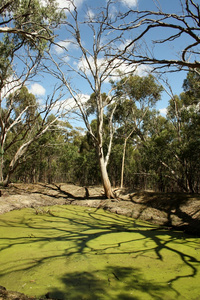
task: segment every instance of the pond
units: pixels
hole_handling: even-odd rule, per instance
[[[165,300],[176,299],[200,299],[200,239],[180,232],[166,230],[154,225],[104,211],[100,209],[72,206],[54,206],[36,209],[31,208],[13,211],[0,216],[0,285],[4,286],[9,290],[14,290],[31,296],[42,297],[47,294],[51,297],[59,299],[75,300],[80,299],[118,299],[123,300],[132,299],[136,300],[155,299]]]

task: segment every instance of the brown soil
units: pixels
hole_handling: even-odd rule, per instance
[[[30,297],[27,296],[21,293],[13,291],[9,291],[4,287],[0,286],[0,300],[37,300],[36,298]],[[42,300],[41,298],[40,300]]]
[[[62,205],[69,205],[69,204],[99,208],[110,211],[114,213],[125,215],[130,217],[147,221],[166,227],[179,229],[195,235],[200,235],[200,195],[177,193],[170,193],[140,192],[132,192],[125,190],[116,189],[115,192],[117,198],[110,200],[104,198],[102,194],[102,188],[97,186],[92,187],[88,187],[89,197],[85,188],[71,184],[45,184],[39,183],[37,184],[12,184],[7,188],[1,189],[0,208],[0,214],[16,209],[20,209],[26,207],[31,207],[36,209],[36,212],[41,206]]]

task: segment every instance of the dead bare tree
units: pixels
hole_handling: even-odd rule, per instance
[[[199,49],[200,39],[200,9],[198,1],[190,0],[179,0],[179,12],[174,12],[173,2],[169,3],[169,8],[171,4],[171,12],[165,12],[161,9],[161,5],[156,5],[156,11],[144,10],[130,10],[122,16],[123,21],[120,26],[116,27],[110,24],[110,28],[117,30],[125,31],[129,30],[134,37],[125,46],[120,56],[118,57],[125,57],[130,64],[134,64],[136,63],[149,65],[153,68],[158,70],[159,69],[168,68],[168,71],[187,70],[192,69],[199,73],[200,65],[200,53]],[[163,51],[159,50],[159,46],[165,47],[172,46],[177,49],[179,45],[178,43],[183,45],[179,52],[175,49],[171,58],[163,57]],[[134,49],[131,49],[133,45],[135,45]],[[156,51],[152,51],[153,47]]]
[[[62,57],[54,54],[50,52],[50,60],[54,62],[54,69],[50,72],[64,84],[74,101],[84,122],[86,127],[92,138],[96,149],[101,173],[102,181],[106,198],[114,198],[107,170],[112,143],[113,135],[113,131],[112,120],[114,111],[117,107],[113,105],[113,110],[110,114],[110,125],[109,144],[105,154],[104,139],[104,114],[107,108],[111,103],[113,99],[113,87],[108,91],[106,100],[102,97],[104,85],[113,76],[118,76],[118,70],[124,67],[124,73],[127,66],[124,59],[119,59],[117,54],[120,50],[120,45],[123,41],[123,33],[111,30],[107,24],[112,24],[118,21],[119,15],[112,15],[112,9],[113,1],[108,0],[105,7],[99,9],[94,12],[88,11],[84,19],[82,19],[73,1],[70,1],[72,9],[68,11],[68,17],[65,23],[65,29],[66,39],[57,45],[61,47]],[[85,107],[80,96],[82,93],[78,88],[74,88],[66,74],[73,74],[77,77],[85,82],[91,90],[91,94],[94,94],[97,123],[97,133],[93,132]],[[85,32],[92,37],[92,42],[85,40]],[[73,52],[72,57],[67,49],[73,47]],[[135,71],[132,67],[131,72]],[[115,55],[111,57],[112,52]]]

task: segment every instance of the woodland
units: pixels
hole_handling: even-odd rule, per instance
[[[69,300],[84,299],[146,299],[199,299],[200,247],[199,243],[200,221],[199,197],[200,189],[200,71],[200,6],[198,0],[149,1],[131,0],[0,0],[0,205],[0,299],[65,299]],[[184,74],[182,92],[176,96],[168,78],[171,74]],[[163,93],[168,94],[169,100],[164,115],[157,108],[158,102],[163,100]],[[34,85],[36,92],[30,88]]]
[[[66,1],[66,8],[59,10],[55,1],[48,1],[44,4],[38,0],[9,1],[1,0],[0,5],[1,22],[0,27],[1,38],[0,43],[0,89],[1,93],[0,104],[0,180],[2,185],[6,186],[11,182],[33,183],[38,182],[55,183],[62,182],[75,183],[83,186],[103,185],[106,198],[114,198],[112,187],[130,187],[134,189],[173,192],[200,193],[200,165],[199,160],[200,144],[199,135],[200,125],[199,102],[200,96],[199,51],[199,3],[191,0],[180,1],[181,14],[172,14],[164,12],[156,7],[156,11],[140,11],[131,9],[121,12],[113,17],[110,13],[111,9],[118,2],[108,1],[105,7],[98,8],[95,19],[89,13],[83,23],[74,1]],[[150,32],[159,27],[172,29],[166,39],[153,41],[155,45],[172,43],[180,38],[189,37],[178,59],[161,59],[142,47],[142,39]],[[39,73],[54,77],[58,81],[52,92],[41,105],[36,97],[27,88],[28,82],[33,81]],[[67,46],[57,39],[56,33],[63,25],[69,40],[73,38],[73,42],[80,51],[76,59],[83,58],[85,65],[76,70],[65,58],[68,54]],[[161,84],[159,79],[167,72],[185,71],[185,79],[183,83],[183,92],[179,95],[174,95],[167,83]],[[76,90],[68,77],[69,70],[87,82],[91,88],[91,95],[83,104],[80,98],[80,91]],[[156,102],[162,99],[162,93],[167,87],[172,96],[168,104],[166,116],[161,115],[156,109]],[[93,32],[92,47],[87,47],[82,38],[82,25]],[[141,77],[134,71],[140,65],[151,66],[147,75]],[[72,112],[83,120],[83,127],[75,126],[70,123]],[[70,110],[64,108],[68,100],[62,98],[67,91],[76,105]],[[56,57],[51,50],[54,46],[62,48],[63,57]],[[129,30],[136,37],[127,43],[124,34]],[[108,78],[110,83],[110,92],[104,92],[103,85]],[[123,63],[127,65],[127,72],[121,74],[120,67]],[[119,47],[119,41],[124,43],[124,48]],[[131,16],[132,21],[128,22],[126,18]]]

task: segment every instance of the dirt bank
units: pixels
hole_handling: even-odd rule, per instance
[[[29,297],[24,294],[14,291],[8,291],[5,287],[1,286],[0,287],[0,299],[3,300],[38,300],[38,299],[31,297]],[[39,299],[42,300],[46,300],[44,299]],[[51,300],[50,298],[47,299]]]
[[[118,192],[118,198],[112,200],[104,199],[102,195],[102,187],[88,187],[89,197],[85,197],[87,193],[85,188],[71,184],[61,184],[53,185],[41,184],[37,184],[12,184],[7,188],[1,189],[0,208],[0,214],[16,209],[20,209],[26,207],[32,207],[37,211],[41,206],[64,205],[74,204],[72,205],[88,206],[98,208],[102,208],[111,212],[124,215],[130,217],[147,221],[163,226],[179,229],[195,235],[200,235],[200,195],[196,195],[173,193],[138,192],[132,192],[125,190]]]

